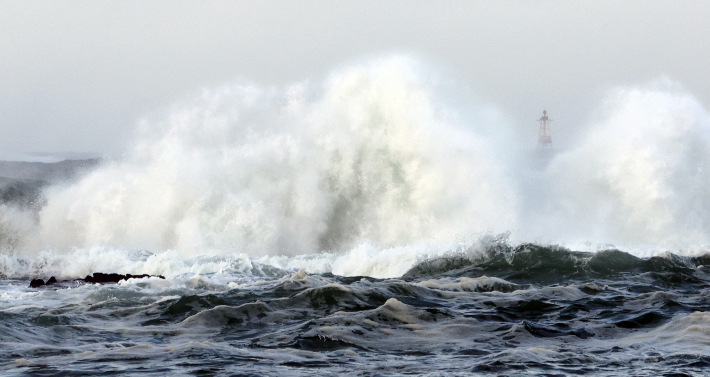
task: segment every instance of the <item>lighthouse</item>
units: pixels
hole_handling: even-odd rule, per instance
[[[537,120],[540,124],[539,132],[538,145],[538,150],[542,152],[552,151],[552,142],[550,132],[549,123],[554,120],[548,118],[546,110],[543,110],[543,116],[538,120]]]

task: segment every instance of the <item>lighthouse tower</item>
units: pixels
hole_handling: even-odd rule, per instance
[[[538,121],[540,124],[538,144],[538,151],[552,151],[552,143],[549,126],[549,123],[554,120],[548,118],[546,111],[544,109],[543,115]]]

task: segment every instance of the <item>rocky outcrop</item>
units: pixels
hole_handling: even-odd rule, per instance
[[[92,275],[88,275],[82,279],[67,280],[59,281],[53,276],[49,278],[46,282],[41,279],[32,279],[30,283],[30,288],[38,288],[42,286],[47,286],[56,284],[76,282],[81,283],[92,283],[96,284],[117,283],[123,280],[127,280],[132,278],[139,279],[147,277],[157,277],[165,280],[165,277],[161,275],[152,275],[144,274],[138,275],[109,273],[111,274],[99,273],[95,273]]]

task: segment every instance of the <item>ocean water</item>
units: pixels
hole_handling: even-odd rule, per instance
[[[0,370],[3,375],[495,375],[632,375],[706,376],[710,361],[710,116],[699,101],[668,80],[611,90],[585,133],[566,149],[545,156],[512,144],[515,129],[503,115],[482,104],[458,108],[445,81],[416,60],[395,55],[337,69],[321,82],[306,81],[281,88],[238,82],[206,90],[138,123],[133,143],[122,158],[102,161],[66,179],[49,182],[3,178],[0,210]],[[74,281],[97,272],[161,275],[106,284],[91,284]],[[30,289],[30,279],[54,276],[63,283]]]

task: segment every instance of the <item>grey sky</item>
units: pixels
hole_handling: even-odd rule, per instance
[[[43,152],[66,151],[118,153],[139,118],[200,90],[242,77],[265,86],[325,77],[332,69],[364,57],[393,53],[412,53],[482,99],[498,107],[522,133],[536,134],[536,119],[544,107],[556,121],[553,136],[562,143],[571,140],[598,108],[604,92],[615,85],[644,84],[663,75],[682,84],[708,108],[710,100],[710,1],[311,1],[299,2],[209,1],[0,1],[0,146],[3,152]]]

